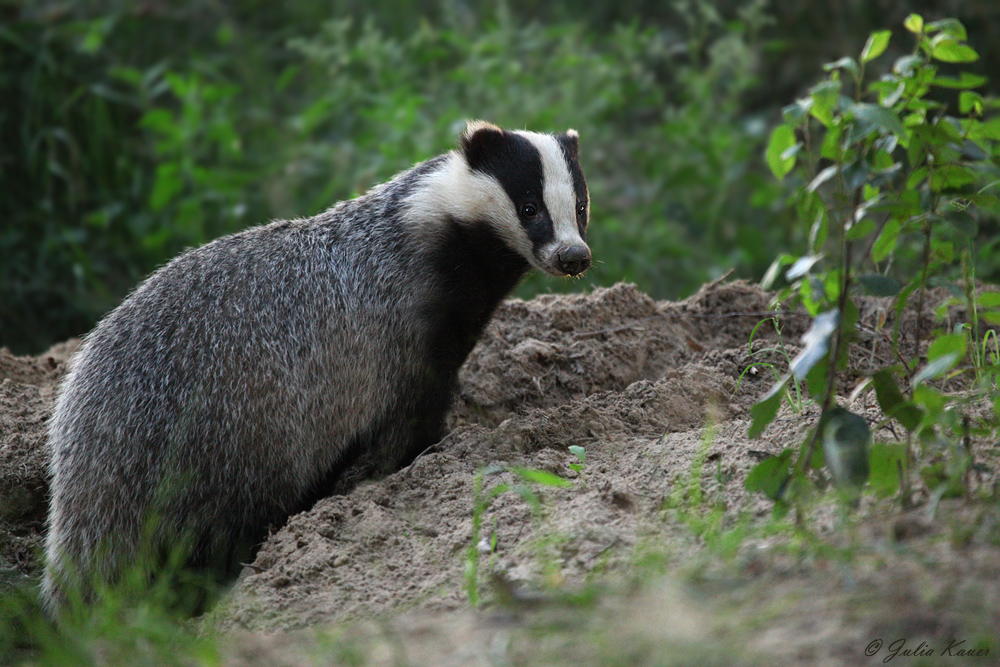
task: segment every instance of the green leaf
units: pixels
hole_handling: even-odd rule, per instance
[[[901,444],[874,443],[871,448],[870,455],[870,470],[869,483],[876,495],[881,498],[889,497],[897,493],[900,487],[900,475],[901,465],[905,470],[906,458],[905,445]]]
[[[887,221],[872,248],[872,257],[874,261],[879,262],[884,261],[894,250],[903,224],[896,218],[892,218]]]
[[[763,431],[774,419],[780,406],[782,395],[782,391],[789,379],[790,375],[786,375],[775,383],[766,395],[751,408],[752,421],[748,431],[748,437],[752,439],[758,437]]]
[[[143,115],[140,121],[140,126],[151,129],[163,135],[172,135],[176,130],[177,123],[172,113],[165,109],[152,109]]]
[[[959,98],[959,108],[961,113],[966,114],[972,113],[976,115],[982,115],[985,102],[983,96],[978,93],[970,91],[961,91]]]
[[[939,87],[953,89],[969,89],[981,87],[987,82],[987,78],[984,76],[977,75],[966,72],[962,72],[958,78],[943,76],[938,76],[932,81],[932,85]]]
[[[796,260],[788,270],[785,275],[786,279],[790,282],[807,274],[817,262],[824,257],[821,255],[807,255]]]
[[[964,63],[977,61],[980,55],[972,48],[953,39],[949,36],[944,35],[940,35],[932,41],[931,53],[932,57],[943,62],[952,63]]]
[[[530,468],[518,467],[512,467],[511,471],[525,481],[540,484],[544,486],[555,487],[567,487],[572,486],[572,482],[558,475],[543,470]]]
[[[174,163],[164,163],[157,166],[155,180],[153,189],[150,195],[149,206],[154,212],[162,210],[183,188],[183,180],[180,173],[179,165]]]
[[[902,283],[893,277],[876,274],[868,274],[858,277],[858,281],[868,294],[879,297],[887,297],[896,296],[902,288]]]
[[[818,363],[809,372],[806,377],[806,386],[811,395],[817,397],[822,396],[827,386],[829,373],[829,363]]]
[[[964,166],[952,163],[939,165],[930,172],[930,180],[931,190],[938,191],[949,189],[956,189],[974,183],[976,180],[975,172]]]
[[[894,374],[889,369],[884,369],[875,373],[872,377],[876,392],[876,396],[880,407],[886,415],[896,419],[909,431],[913,431],[919,426],[922,416],[920,410],[907,401],[899,390]]]
[[[765,290],[770,290],[784,267],[794,262],[795,258],[787,253],[782,253],[774,260],[765,273],[761,280],[761,288]]]
[[[1000,141],[1000,114],[982,122],[976,122],[971,125],[968,135],[970,139],[977,140],[981,140],[986,139],[991,140]]]
[[[832,123],[833,119],[833,112],[839,100],[841,89],[841,84],[836,81],[824,81],[814,86],[810,89],[811,97],[813,104],[810,109],[810,113],[825,126],[829,127]]]
[[[782,115],[785,123],[793,126],[798,125],[807,117],[813,102],[811,98],[798,100],[782,109]]]
[[[890,41],[891,34],[890,30],[875,31],[870,35],[861,54],[861,61],[864,63],[870,62],[884,53]]]
[[[831,71],[837,69],[844,69],[850,72],[856,78],[860,73],[860,67],[855,59],[847,56],[846,56],[834,62],[824,64],[822,68],[826,71]]]
[[[967,41],[967,32],[963,24],[955,18],[947,18],[926,24],[925,29],[927,33],[940,32],[958,41]]]
[[[786,449],[777,456],[770,457],[757,464],[748,474],[745,484],[746,490],[752,492],[760,492],[774,501],[780,499],[791,476],[790,464],[792,455],[792,449]]]
[[[826,355],[829,349],[830,340],[836,331],[839,323],[839,311],[831,310],[820,314],[815,318],[810,328],[802,338],[804,346],[798,355],[791,361],[790,368],[793,375],[800,381],[805,379],[810,370]]]
[[[875,231],[875,222],[870,218],[866,217],[851,225],[846,231],[846,240],[855,241],[863,238]]]
[[[807,186],[806,191],[811,193],[816,191],[820,186],[838,173],[840,169],[839,165],[831,165],[821,170],[812,180]]]
[[[904,21],[904,27],[911,32],[918,35],[922,33],[924,25],[924,21],[921,15],[914,13],[908,15]]]
[[[839,162],[843,161],[843,157],[841,153],[841,139],[844,133],[844,123],[839,123],[832,125],[828,125],[828,129],[823,139],[820,149],[821,157],[833,161]]]
[[[927,355],[929,361],[933,361],[946,355],[956,355],[959,360],[965,357],[967,349],[967,340],[965,335],[961,334],[941,335],[933,341],[929,347]]]
[[[939,357],[925,365],[912,379],[912,386],[914,387],[928,380],[936,379],[949,371],[958,363],[960,356],[955,353],[950,353]]]
[[[932,237],[931,242],[932,256],[947,264],[953,263],[955,257],[954,245],[951,242]],[[938,215],[933,217],[935,223],[940,219]]]
[[[1000,292],[994,291],[990,291],[988,292],[980,292],[975,295],[975,302],[978,308],[995,308],[1000,307]]]
[[[928,174],[928,167],[922,166],[914,170],[907,179],[906,186],[907,189],[912,190],[916,189],[924,180]]]
[[[913,403],[925,409],[927,413],[933,416],[940,415],[943,411],[946,405],[946,400],[944,396],[935,389],[926,385],[920,385],[913,390]]]
[[[879,91],[879,103],[883,106],[888,107],[892,107],[901,99],[906,87],[905,82],[899,81],[893,88],[884,88]]]
[[[810,251],[815,253],[825,245],[828,233],[828,228],[826,212],[825,209],[816,216],[810,229],[809,240],[809,245]]]
[[[908,138],[908,132],[894,111],[876,104],[862,103],[851,104],[850,110],[857,120],[870,123],[885,131],[892,133],[904,140]]]
[[[864,486],[869,476],[869,448],[871,441],[871,433],[867,422],[864,418],[841,407],[834,407],[825,415],[822,430],[822,440],[825,462],[832,475],[835,484],[842,489],[857,490]]]
[[[794,167],[796,160],[794,156],[782,157],[788,150],[796,145],[795,133],[793,129],[787,125],[783,124],[776,127],[772,133],[766,152],[766,160],[772,172],[781,181]]]
[[[586,464],[586,451],[584,447],[576,445],[568,446],[569,451],[575,455],[579,460],[581,464]]]
[[[986,193],[978,192],[965,195],[974,205],[984,213],[988,213],[991,217],[1000,218],[1000,198],[995,195],[991,195]]]
[[[959,476],[950,475],[945,463],[941,461],[920,469],[920,475],[929,490],[938,497],[951,498],[961,497],[964,493],[964,486]]]

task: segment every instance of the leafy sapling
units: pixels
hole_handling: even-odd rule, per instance
[[[873,469],[872,487],[881,495],[898,489],[904,505],[911,495],[906,472],[924,464],[917,456],[948,459],[949,480],[967,479],[971,457],[962,452],[970,440],[961,408],[965,399],[941,392],[940,383],[968,371],[962,362],[971,359],[978,393],[1000,407],[993,369],[988,368],[977,300],[985,306],[1000,298],[976,293],[970,254],[978,232],[977,216],[1000,215],[1000,198],[992,193],[1000,163],[1000,118],[993,115],[1000,105],[975,91],[986,79],[962,71],[953,77],[947,68],[977,60],[979,55],[967,44],[965,27],[953,18],[927,23],[914,13],[903,24],[914,37],[913,50],[876,81],[865,70],[889,48],[890,31],[873,32],[857,59],[848,56],[825,66],[828,77],[783,111],[784,121],[774,130],[765,156],[778,180],[794,173],[801,183],[792,199],[809,241],[804,256],[780,255],[765,276],[772,283],[783,271],[788,284],[775,298],[779,301],[798,300],[814,319],[802,353],[791,363],[791,369],[752,410],[751,437],[757,437],[776,416],[782,392],[791,378],[802,379],[822,411],[801,447],[760,463],[748,476],[747,488],[764,492],[779,504],[798,503],[813,485],[811,472],[823,457],[838,488],[860,488],[867,469]],[[888,357],[898,364],[868,370],[884,415],[905,428],[905,455],[882,443],[871,444],[866,422],[836,404],[837,376],[847,367],[848,351],[860,322],[857,296],[861,293],[895,299],[895,315]],[[929,332],[922,323],[926,290],[954,274],[961,258],[966,307],[973,322],[957,331]],[[952,116],[931,91],[944,88],[958,91],[960,116]],[[916,302],[915,326],[904,341],[901,325],[903,309]],[[878,344],[884,320],[875,325]],[[814,456],[822,443],[823,456]],[[870,451],[868,464],[860,460]]]

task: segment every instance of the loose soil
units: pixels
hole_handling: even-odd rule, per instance
[[[325,499],[272,534],[204,624],[225,630],[228,664],[301,664],[306,658],[349,646],[375,664],[633,664],[651,656],[676,655],[655,663],[831,665],[880,664],[891,642],[902,637],[914,649],[922,640],[940,653],[952,638],[991,642],[991,657],[970,659],[973,664],[993,664],[1000,651],[1000,512],[996,506],[958,500],[931,505],[924,490],[914,489],[914,510],[866,497],[858,513],[849,515],[830,502],[811,512],[806,534],[771,519],[772,503],[743,489],[748,471],[761,459],[802,442],[817,413],[808,402],[797,412],[786,406],[760,439],[747,439],[751,407],[786,369],[811,319],[799,311],[781,315],[781,338],[767,319],[771,296],[747,283],[711,284],[682,302],[656,302],[626,283],[587,294],[505,302],[462,370],[448,437],[404,470]],[[47,487],[44,430],[57,386],[78,343],[71,340],[38,357],[15,357],[0,349],[0,586],[37,575]],[[893,361],[884,331],[891,331],[894,316],[884,300],[868,299],[861,306],[861,338],[851,354],[852,368],[840,386],[841,404],[878,422],[873,392],[851,392],[864,371]],[[977,457],[990,464],[973,480],[977,489],[996,486],[998,443],[976,443]],[[479,540],[473,539],[474,498],[499,484],[510,487],[481,508]],[[547,471],[570,481],[564,488],[525,482],[523,469]],[[470,609],[467,571],[473,561],[478,569],[475,589],[486,604]],[[907,310],[901,323],[904,347],[914,343],[916,315]],[[585,467],[576,471],[571,445],[586,448]],[[927,314],[919,328],[925,335],[942,324]],[[869,659],[862,651],[877,638],[886,645]],[[947,295],[930,293],[928,313]]]

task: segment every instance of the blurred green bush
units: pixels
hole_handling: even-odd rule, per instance
[[[518,0],[484,11],[474,1],[334,3],[195,0],[176,2],[9,0],[0,10],[0,183],[0,343],[20,352],[38,351],[55,341],[85,332],[146,274],[184,248],[269,219],[313,214],[453,145],[465,119],[481,117],[506,126],[546,131],[578,128],[593,201],[591,243],[597,264],[582,281],[560,281],[534,276],[520,288],[519,296],[631,280],[656,297],[678,297],[734,266],[745,277],[760,276],[778,250],[801,242],[785,203],[790,186],[769,179],[761,157],[769,124],[779,113],[766,92],[792,85],[787,55],[806,36],[772,18],[788,19],[792,0],[681,1],[667,5],[634,0],[595,5],[580,14],[575,3],[549,2],[540,15]],[[867,18],[856,29],[860,44],[870,27],[871,4],[853,0],[847,4]],[[796,9],[802,26],[816,20],[815,13]],[[818,60],[810,59],[802,80],[814,77]]]

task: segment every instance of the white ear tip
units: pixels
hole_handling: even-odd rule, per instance
[[[579,137],[579,133],[574,129],[569,129],[565,132],[567,136],[573,139],[578,139]]]
[[[474,119],[468,121],[466,126],[465,133],[464,133],[466,137],[470,137],[480,130],[489,129],[497,131],[501,131],[501,128],[485,120]]]

